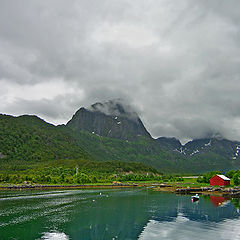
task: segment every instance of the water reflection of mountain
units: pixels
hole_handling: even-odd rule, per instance
[[[171,207],[175,210],[175,215],[172,219],[164,218],[165,212],[158,209],[151,220],[145,225],[138,239],[142,240],[173,239],[183,240],[204,239],[214,239],[216,238],[220,240],[240,239],[240,234],[239,230],[240,226],[239,211],[240,199],[235,199],[231,201],[227,199],[219,198],[202,197],[198,203],[192,203],[190,200],[190,196],[178,196],[168,194],[168,195],[162,197],[175,199],[177,201],[169,201],[169,203],[174,203]],[[216,206],[223,206],[221,207],[216,207],[211,200],[219,204]]]
[[[153,212],[152,219],[159,221],[165,221],[167,220],[171,221],[172,219],[177,217],[179,212],[183,214],[183,215],[191,220],[202,221],[209,221],[218,222],[222,221],[227,218],[230,219],[238,218],[239,214],[237,210],[234,206],[234,205],[230,203],[220,208],[215,207],[210,200],[210,196],[202,196],[199,202],[192,203],[190,197],[186,195],[182,196],[177,196],[173,194],[160,194],[152,193],[149,198],[153,202],[148,206],[151,207]],[[236,202],[235,206],[237,206]],[[228,199],[225,200],[228,201]]]
[[[71,224],[70,233],[74,236],[80,236],[79,233],[85,239],[106,239],[110,238],[127,239],[137,239],[150,220],[160,223],[182,221],[211,222],[215,223],[220,222],[226,219],[231,219],[238,218],[239,215],[232,203],[221,208],[216,208],[210,201],[210,197],[201,197],[199,203],[192,203],[190,196],[178,196],[171,194],[140,190],[132,190],[130,191],[119,191],[113,192],[106,198],[99,199],[86,210],[84,208],[76,209],[76,212],[81,212],[81,214],[76,214],[76,219]]]
[[[228,204],[222,207],[215,207],[210,200],[210,197],[201,197],[199,203],[191,203],[191,196],[178,196],[174,194],[155,192],[151,190],[141,189],[126,189],[104,190],[92,190],[53,191],[6,193],[2,193],[0,197],[1,208],[0,221],[0,239],[49,239],[45,236],[62,236],[62,239],[82,239],[86,240],[91,239],[125,239],[138,239],[140,235],[145,239],[150,239],[145,233],[149,234],[156,233],[155,235],[164,239],[165,234],[170,234],[174,229],[182,232],[182,236],[187,232],[200,231],[208,225],[216,227],[226,223],[226,221],[231,221],[230,226],[237,226],[239,215],[238,210],[240,205],[238,200],[233,200]],[[176,239],[175,236],[167,239]]]

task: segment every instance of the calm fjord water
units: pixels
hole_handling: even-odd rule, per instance
[[[232,201],[217,197],[201,197],[199,203],[192,203],[190,196],[178,196],[173,194],[156,192],[149,189],[92,189],[90,190],[37,191],[0,192],[0,239],[52,239],[67,240],[65,239],[102,240],[113,239],[118,240],[139,239],[143,240],[160,239],[179,240],[198,239],[222,239],[226,240],[231,239],[240,239],[240,225],[239,200]]]

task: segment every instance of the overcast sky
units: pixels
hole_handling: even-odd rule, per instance
[[[240,140],[240,0],[88,0],[53,0],[49,1],[35,0],[24,0],[18,1],[0,0],[0,112],[13,115],[34,114],[54,124],[65,123],[69,120],[76,110],[82,106],[86,107],[98,101],[120,98],[125,99],[137,109],[146,127],[154,137],[161,136],[174,136],[183,139],[206,137],[219,134],[226,138]]]

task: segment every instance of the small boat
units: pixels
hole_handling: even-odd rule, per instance
[[[193,196],[191,196],[192,203],[193,202],[195,202],[199,200],[200,198],[198,194],[197,194]]]

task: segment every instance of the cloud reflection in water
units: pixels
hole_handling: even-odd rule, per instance
[[[217,223],[205,221],[199,222],[190,220],[182,215],[183,214],[178,214],[174,222],[159,222],[154,220],[150,220],[144,228],[138,239],[141,240],[149,240],[149,239],[153,240],[162,239],[162,240],[167,239],[189,240],[200,239],[214,239],[216,238],[220,240],[225,240],[240,239],[240,219],[230,220],[225,220],[221,223]]]
[[[43,240],[69,240],[69,237],[64,233],[53,231],[55,232],[48,232],[44,233],[44,235],[40,238]]]

